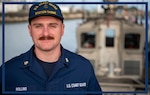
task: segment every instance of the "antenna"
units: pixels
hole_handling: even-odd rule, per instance
[[[84,22],[85,17],[85,13],[84,10],[85,12],[84,5],[84,4],[82,4],[82,21]],[[85,0],[82,0],[82,2],[85,2]]]

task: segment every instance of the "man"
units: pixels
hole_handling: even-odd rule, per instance
[[[101,89],[97,80],[95,76],[93,68],[90,62],[86,59],[82,57],[63,48],[60,43],[61,37],[63,36],[64,32],[63,16],[59,7],[55,4],[48,2],[41,2],[35,4],[31,6],[29,14],[29,23],[28,27],[30,35],[34,43],[34,44],[30,50],[25,53],[10,60],[6,62],[5,67],[5,91],[26,92],[44,92],[42,91],[50,92],[54,92],[61,91],[66,92],[70,91],[83,92],[93,91],[97,92],[101,92]]]

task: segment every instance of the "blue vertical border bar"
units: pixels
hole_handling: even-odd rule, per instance
[[[5,25],[5,4],[6,3],[2,2],[2,93],[6,92],[5,91],[5,83],[4,85],[5,81],[5,66],[4,62],[5,56],[4,52],[5,50],[4,51],[5,45],[4,41],[5,37],[4,39],[5,35],[4,37]]]
[[[148,2],[146,2],[145,6],[146,4],[145,8],[146,6],[145,11],[145,22],[146,36],[145,34],[146,39],[145,46],[146,47],[145,50],[145,57],[146,55],[145,59],[146,57],[145,61],[146,59],[145,64],[145,90],[147,94],[148,92],[148,80],[149,82],[148,77],[148,71],[149,67],[148,58],[149,55],[150,56],[149,54],[148,56],[148,27],[149,27],[148,24]]]
[[[145,6],[145,33],[146,31],[145,38],[145,57],[146,55],[145,60],[145,91],[139,92],[103,92],[101,93],[110,93],[125,94],[129,94],[148,93],[148,2],[54,2],[52,3],[61,4],[144,4]],[[70,92],[44,92],[46,91],[40,92],[23,92],[19,93],[14,91],[5,91],[5,64],[4,65],[5,59],[5,4],[32,4],[37,2],[2,2],[2,65],[3,63],[2,68],[2,94],[70,94]],[[100,94],[101,92],[99,92],[90,91],[88,92],[82,92],[79,94]],[[80,93],[78,92],[71,92],[74,94],[78,94]]]

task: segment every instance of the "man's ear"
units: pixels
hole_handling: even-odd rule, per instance
[[[31,37],[31,26],[32,25],[28,24],[28,30]]]
[[[65,26],[66,25],[62,24],[62,37],[64,34],[64,30]]]

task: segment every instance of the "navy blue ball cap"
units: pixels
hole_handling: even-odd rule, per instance
[[[29,18],[28,19],[30,23],[32,19],[36,17],[43,16],[52,16],[57,18],[63,21],[64,18],[63,17],[61,10],[58,5],[55,4],[47,1],[43,2],[39,2],[34,4],[30,7],[29,15]]]

